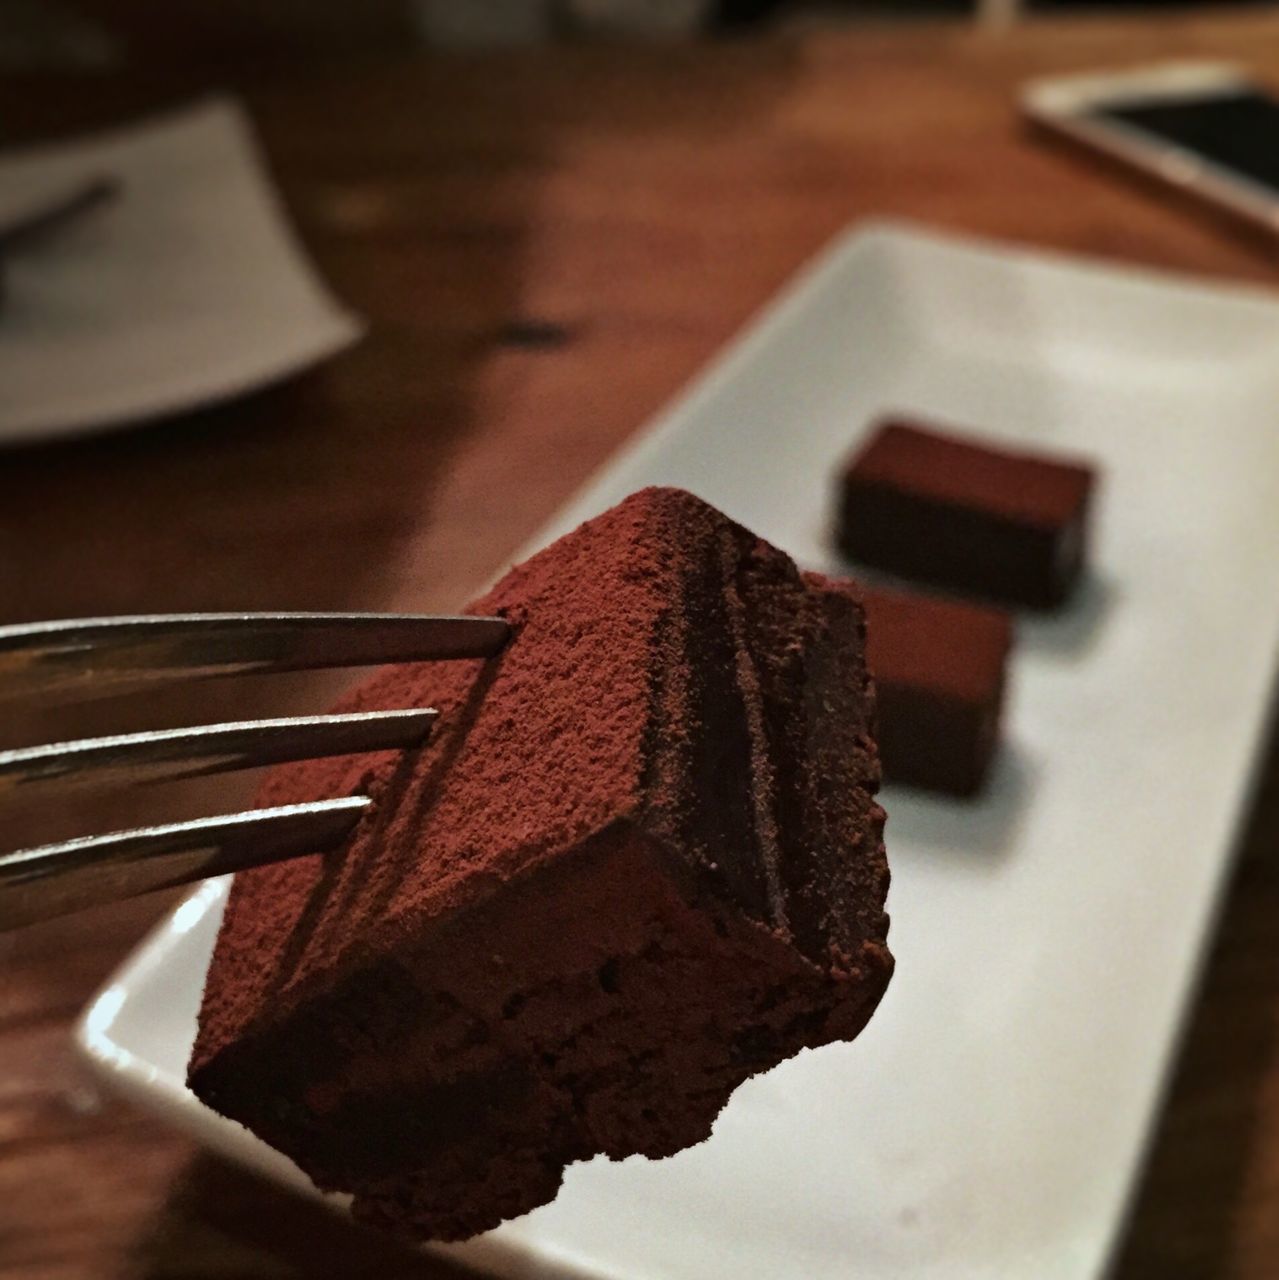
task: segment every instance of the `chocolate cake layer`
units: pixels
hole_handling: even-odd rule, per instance
[[[1000,611],[913,593],[867,588],[863,594],[867,618],[867,662],[876,685],[878,716],[877,743],[887,779],[959,795],[972,795],[982,787],[998,740],[1012,630],[1008,617]]]
[[[1080,576],[1086,560],[1088,506],[1095,472],[1084,464],[1025,451],[1014,451],[902,421],[889,420],[878,427],[842,473],[837,541],[845,554],[869,566],[915,580],[1012,604],[1046,608],[1064,602]]]
[[[262,792],[264,804],[366,792],[376,806],[343,851],[237,875],[209,973],[189,1077],[196,1094],[291,1156],[323,1188],[353,1192],[356,1216],[413,1237],[463,1238],[553,1198],[565,1164],[595,1154],[664,1156],[703,1139],[736,1084],[803,1048],[857,1035],[891,974],[883,907],[888,884],[860,600],[852,586],[798,573],[788,558],[686,492],[655,488],[636,494],[513,570],[472,609],[509,617],[514,637],[498,659],[383,669],[341,705],[345,708],[436,705],[441,715],[434,741],[413,755],[312,762],[277,770]]]

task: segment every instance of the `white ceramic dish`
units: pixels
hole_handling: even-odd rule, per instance
[[[0,316],[0,446],[112,429],[196,408],[265,387],[330,357],[360,338],[364,323],[338,303],[320,280],[290,226],[262,159],[248,117],[235,99],[214,98],[124,128],[0,156],[0,211],[28,208],[89,179],[108,175],[120,184],[117,197],[6,261],[4,306]]]
[[[1063,616],[1022,624],[1006,748],[987,797],[970,807],[889,791],[895,981],[860,1041],[806,1054],[739,1090],[707,1143],[664,1162],[591,1163],[571,1170],[557,1202],[455,1251],[504,1277],[576,1276],[636,1280],[908,1278],[1084,1280],[1104,1269],[1141,1157],[1227,868],[1267,716],[1279,627],[1273,560],[1279,538],[1279,305],[1262,293],[1128,271],[884,226],[849,234],[814,264],[716,365],[543,532],[547,539],[648,482],[684,484],[815,566],[830,566],[826,534],[831,469],[878,409],[906,408],[977,426],[992,436],[1091,453],[1104,465],[1093,578]],[[212,882],[185,904],[117,974],[85,1015],[79,1041],[104,1080],[236,1159],[303,1186],[289,1163],[199,1105],[181,1084],[198,998],[225,888]]]

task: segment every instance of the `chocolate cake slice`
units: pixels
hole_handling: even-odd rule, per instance
[[[498,659],[383,669],[346,701],[345,707],[436,705],[441,725],[431,744],[407,757],[377,756],[283,767],[268,781],[264,804],[364,792],[376,807],[343,851],[237,875],[211,965],[188,1076],[197,1095],[293,1158],[321,1188],[353,1193],[356,1217],[412,1237],[463,1238],[553,1198],[566,1164],[593,1154],[665,1156],[704,1139],[735,1086],[803,1048],[857,1036],[881,997],[892,968],[884,906],[887,884],[861,602],[851,585],[799,573],[787,557],[686,492],[649,488],[515,567],[473,610],[510,618],[514,636]]]

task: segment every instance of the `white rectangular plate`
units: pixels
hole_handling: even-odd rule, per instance
[[[623,1280],[975,1278],[1081,1280],[1102,1272],[1136,1173],[1229,860],[1265,723],[1279,631],[1274,559],[1279,526],[1279,305],[1264,295],[881,226],[851,234],[822,256],[695,387],[544,531],[543,542],[647,483],[686,485],[812,566],[829,568],[829,501],[835,465],[881,409],[917,410],[1003,439],[1092,454],[1104,468],[1093,577],[1065,613],[1021,624],[1007,742],[988,795],[971,805],[888,791],[895,980],[870,1026],[857,1043],[806,1053],[739,1090],[707,1143],[665,1161],[594,1162],[570,1170],[558,1201],[453,1252],[504,1277],[583,1275]],[[84,1017],[80,1043],[106,1079],[233,1157],[304,1186],[290,1164],[199,1105],[181,1084],[224,888],[211,883],[178,911],[122,970]]]
[[[300,371],[350,344],[362,333],[362,323],[338,304],[320,282],[289,226],[259,156],[247,117],[231,99],[212,99],[177,112],[92,137],[6,154],[0,161],[0,216],[104,175],[119,180],[118,196],[4,262],[5,294],[0,311],[0,444],[114,427],[188,409],[249,391]]]

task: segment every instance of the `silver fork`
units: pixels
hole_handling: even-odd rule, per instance
[[[510,636],[508,624],[499,618],[372,614],[242,613],[97,618],[0,627],[0,699],[114,693],[173,679],[431,660],[492,657]],[[99,903],[333,848],[349,835],[371,800],[354,796],[113,832],[0,854],[0,931]],[[29,786],[169,780],[293,760],[417,746],[426,741],[436,714],[432,709],[395,709],[360,713],[253,720],[105,737],[0,752],[0,802]]]

